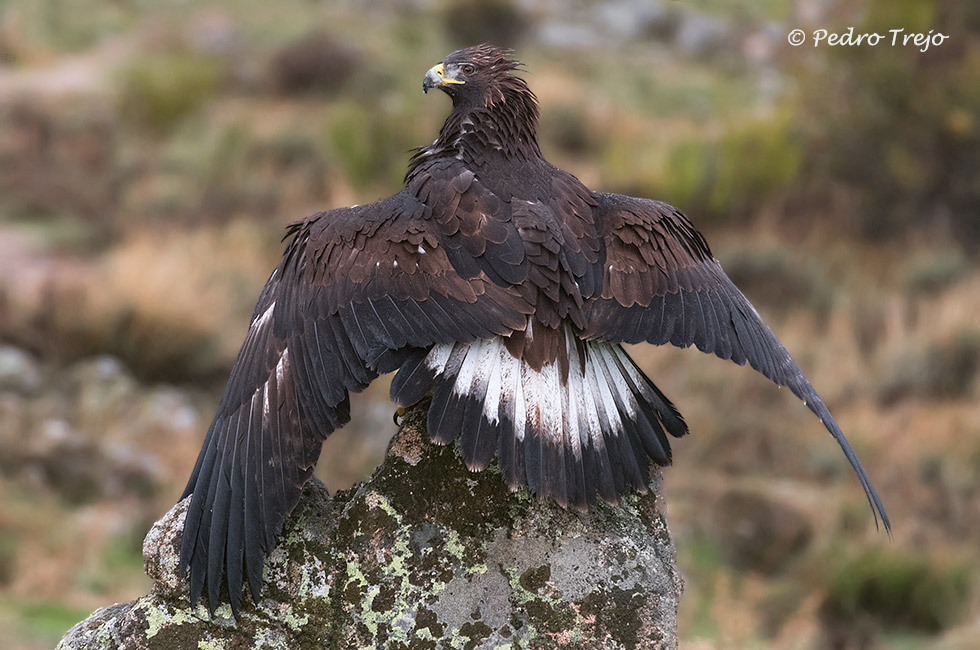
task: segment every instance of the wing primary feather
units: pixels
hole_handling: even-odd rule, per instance
[[[398,322],[401,326],[402,335],[397,339],[398,347],[402,347],[413,342],[424,340],[424,338],[417,330],[414,324],[408,319],[400,306],[393,299],[390,295],[383,296],[391,306],[391,312],[393,316],[397,316]]]
[[[236,559],[236,566],[244,568],[253,602],[259,604],[261,593],[261,579],[264,560],[262,545],[266,535],[265,518],[262,508],[262,502],[266,498],[263,492],[263,460],[262,451],[263,441],[268,433],[265,427],[264,414],[267,408],[268,383],[263,387],[262,399],[255,402],[251,414],[245,452],[245,488],[244,501],[239,511],[244,513],[244,537]],[[241,597],[242,587],[239,579],[234,586],[229,586],[230,592]],[[253,435],[252,423],[256,423],[258,431]]]
[[[368,298],[366,301],[371,309],[371,313],[380,326],[380,330],[384,333],[384,337],[380,342],[384,344],[388,349],[395,349],[402,346],[392,334],[388,327],[387,322],[391,319],[383,318],[378,311],[377,307],[372,299]]]
[[[674,295],[676,302],[676,312],[674,315],[673,330],[670,342],[674,345],[680,347],[686,347],[691,344],[687,333],[688,325],[687,309],[685,305],[685,292],[679,288]]]
[[[278,479],[275,483],[278,497],[278,502],[282,504],[281,513],[285,511],[287,502],[286,491],[288,485],[286,475],[286,463],[285,448],[283,444],[284,433],[282,423],[283,409],[287,408],[286,404],[290,397],[290,388],[281,380],[284,378],[283,357],[277,364],[274,377],[279,395],[279,402],[276,409],[276,417],[277,425],[275,429],[275,445],[276,451],[274,468],[278,467]],[[275,534],[275,527],[270,517],[269,522],[272,538]]]
[[[754,363],[752,360],[758,358],[759,354],[756,341],[750,334],[748,330],[748,326],[741,311],[734,303],[730,302],[730,316],[740,348],[743,352],[744,359],[743,363],[747,362],[754,368],[761,371],[758,363]]]
[[[434,339],[442,334],[444,328],[437,326],[428,313],[423,309],[421,307],[416,299],[412,297],[407,299],[406,305],[413,305],[417,315],[413,318],[418,322],[420,317],[426,321],[430,327],[429,332],[429,338]],[[421,336],[419,341],[413,341],[413,345],[419,345],[421,342]]]
[[[707,324],[705,323],[703,306],[701,305],[700,294],[696,291],[690,291],[688,294],[689,300],[692,304],[688,311],[685,326],[685,340],[689,345],[692,344],[699,350],[703,351],[706,349],[707,329]]]
[[[201,456],[200,469],[193,486],[189,486],[193,491],[190,504],[185,519],[185,528],[183,533],[180,564],[190,573],[190,599],[193,606],[199,602],[202,594],[206,572],[208,548],[205,524],[210,524],[205,520],[210,508],[207,496],[216,462],[215,458],[221,437],[221,429],[227,425],[226,420],[222,419],[212,423]]]
[[[717,351],[717,343],[716,343],[718,327],[714,314],[713,309],[710,304],[710,299],[699,290],[695,292],[700,310],[700,322],[702,326],[702,333],[699,341],[694,341],[700,351],[711,353]],[[707,307],[704,302],[708,302]]]
[[[284,507],[280,499],[279,491],[274,484],[274,473],[269,465],[271,458],[271,442],[278,434],[278,390],[273,378],[269,378],[264,387],[263,410],[261,416],[262,435],[257,439],[258,452],[254,457],[252,462],[253,470],[258,479],[259,498],[257,499],[258,521],[262,523],[262,535],[259,545],[260,553],[262,549],[271,550],[274,540],[270,539],[269,530],[269,523],[272,513],[281,511]],[[246,562],[250,559],[249,547],[246,545]]]
[[[707,301],[715,333],[715,343],[711,350],[720,358],[725,359],[733,359],[733,349],[729,338],[730,331],[728,314],[719,301],[717,292],[713,290],[704,291],[705,300]]]
[[[231,486],[226,463],[233,459],[236,451],[238,432],[241,425],[241,408],[237,412],[234,434],[229,430],[224,437],[219,465],[209,490],[208,501],[212,504],[210,516],[207,582],[209,604],[208,607],[212,617],[219,601],[220,592],[226,569],[225,557],[227,534],[229,502],[231,497]]]
[[[429,349],[415,349],[403,362],[391,382],[390,391],[390,399],[394,402],[403,406],[409,406],[416,403],[422,399],[431,387],[435,376],[426,363],[429,353]]]
[[[247,505],[247,497],[248,485],[253,479],[250,472],[242,471],[242,465],[248,463],[251,438],[252,417],[255,399],[254,394],[249,410],[249,415],[245,435],[235,441],[231,462],[230,477],[230,494],[229,498],[226,549],[227,581],[233,615],[237,618],[241,608],[242,598],[242,569],[244,558],[244,538],[246,534],[244,527],[244,512]]]
[[[882,502],[866,471],[834,419],[822,401],[810,386],[811,399],[805,399],[797,390],[793,390],[818,417],[837,442],[857,475],[864,491],[875,518],[876,529],[880,518],[882,525],[891,538],[891,524]]]

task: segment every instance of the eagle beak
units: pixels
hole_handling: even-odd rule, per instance
[[[449,84],[464,84],[465,82],[445,75],[444,66],[441,62],[427,71],[422,84],[423,92],[427,93],[429,89],[443,86]]]

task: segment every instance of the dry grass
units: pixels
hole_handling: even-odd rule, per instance
[[[773,322],[774,329],[794,353],[825,398],[877,485],[892,518],[895,538],[891,545],[875,530],[859,487],[842,456],[817,421],[788,394],[759,384],[748,372],[734,373],[685,358],[684,364],[698,369],[677,372],[682,360],[673,352],[654,366],[651,374],[675,397],[688,416],[694,434],[676,445],[676,465],[665,474],[671,523],[675,524],[682,566],[698,561],[687,553],[690,526],[696,531],[714,526],[703,517],[711,512],[711,503],[740,486],[760,485],[775,498],[784,495],[814,523],[815,541],[798,567],[769,584],[770,591],[783,582],[802,582],[813,595],[825,588],[827,575],[816,566],[839,565],[839,553],[850,555],[863,546],[886,548],[924,558],[955,557],[975,568],[980,520],[975,476],[980,458],[980,393],[975,369],[951,395],[938,394],[915,385],[900,397],[884,403],[878,397],[881,386],[891,380],[896,356],[925,355],[947,342],[975,333],[980,277],[973,273],[938,295],[912,298],[896,287],[878,285],[873,292],[886,313],[875,321],[877,335],[869,349],[860,344],[866,324],[851,311],[861,303],[863,290],[843,287],[824,327],[816,314],[795,314]],[[687,609],[682,621],[688,635],[705,626],[732,634],[752,612],[765,611],[759,597],[739,590],[726,606],[698,614]],[[748,637],[769,647],[819,647],[825,639],[813,619],[813,596],[807,613],[794,614],[775,630],[754,629]],[[688,598],[697,601],[702,590],[718,597],[718,580],[732,569],[723,566],[702,576],[689,568]],[[747,647],[746,638],[724,641],[712,647]],[[975,591],[970,587],[969,603],[958,603],[976,613]],[[978,575],[973,567],[967,580],[976,587]],[[716,375],[705,395],[704,376]],[[692,408],[683,401],[698,400]],[[967,610],[959,609],[959,622]]]
[[[25,273],[23,282],[13,277],[4,287],[8,307],[0,323],[5,338],[49,359],[65,364],[100,352],[119,356],[138,376],[151,380],[187,381],[215,379],[225,373],[236,355],[258,293],[280,252],[275,230],[243,224],[201,229],[191,233],[146,231],[129,237],[96,262],[55,264],[37,274]]]

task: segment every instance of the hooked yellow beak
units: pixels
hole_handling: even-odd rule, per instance
[[[445,75],[444,65],[441,62],[427,71],[423,81],[423,92],[427,93],[429,89],[450,84],[463,84],[466,82]]]

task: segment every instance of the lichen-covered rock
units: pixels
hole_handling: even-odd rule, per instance
[[[100,609],[68,632],[58,650],[108,649],[383,648],[421,649],[546,648],[676,648],[676,610],[682,585],[675,566],[675,552],[657,502],[659,472],[649,495],[628,497],[619,506],[600,504],[587,514],[570,512],[550,503],[540,503],[524,491],[510,492],[495,469],[470,474],[453,448],[429,444],[424,429],[424,411],[410,411],[384,462],[368,482],[330,497],[320,482],[310,482],[294,514],[288,519],[279,545],[266,561],[262,602],[246,606],[237,622],[224,604],[212,620],[203,605],[190,609],[186,583],[175,576],[186,501],[179,504],[151,529],[144,545],[146,571],[156,581],[151,593],[133,602]]]

